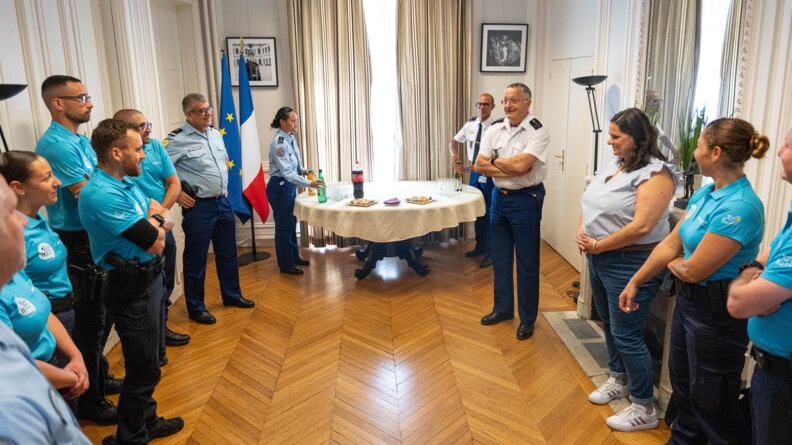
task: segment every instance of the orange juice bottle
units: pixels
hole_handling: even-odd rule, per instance
[[[312,170],[308,170],[307,176],[307,180],[308,179],[312,181],[316,180],[316,178],[315,174]],[[315,188],[308,187],[308,196],[316,196],[317,192]]]

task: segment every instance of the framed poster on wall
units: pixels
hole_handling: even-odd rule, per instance
[[[229,62],[231,85],[235,87],[239,87],[239,61],[240,54],[243,50],[247,67],[247,72],[251,87],[278,87],[277,70],[276,46],[275,37],[227,37],[226,39]]]
[[[481,67],[480,72],[526,72],[527,40],[528,24],[482,24]]]

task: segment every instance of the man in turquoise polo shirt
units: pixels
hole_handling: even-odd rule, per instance
[[[145,155],[142,140],[136,126],[120,120],[107,119],[99,123],[92,135],[91,144],[97,155],[98,167],[81,192],[78,209],[89,235],[91,255],[96,263],[109,272],[100,295],[109,315],[113,319],[122,346],[126,375],[119,398],[117,438],[113,436],[106,437],[102,444],[123,443],[146,443],[154,438],[168,436],[180,431],[184,424],[181,418],[166,419],[156,416],[156,403],[151,396],[161,376],[158,358],[159,319],[163,290],[163,263],[160,255],[164,249],[166,233],[174,226],[170,211],[144,195],[140,189],[128,176],[137,176],[141,173],[140,164]]]
[[[753,443],[758,444],[788,443],[792,434],[792,210],[790,210],[784,227],[768,248],[758,255],[756,260],[743,264],[740,268],[740,275],[733,282],[729,290],[728,311],[736,318],[748,318],[748,335],[753,344],[751,354],[756,361],[751,386]],[[781,178],[792,184],[792,129],[789,129],[778,155],[781,159]]]
[[[54,175],[62,182],[56,203],[47,207],[48,218],[51,226],[67,249],[67,265],[76,267],[83,272],[70,275],[75,295],[74,311],[75,324],[72,336],[85,361],[89,376],[89,388],[79,399],[78,418],[90,420],[102,425],[116,423],[116,407],[106,397],[107,363],[102,353],[105,345],[105,334],[110,328],[105,315],[105,310],[99,298],[99,284],[90,287],[87,283],[100,283],[101,272],[97,271],[90,255],[87,234],[78,214],[77,203],[80,192],[96,166],[97,158],[86,135],[78,133],[79,127],[90,120],[93,104],[85,86],[78,78],[62,75],[49,76],[42,84],[41,91],[43,100],[52,117],[52,123],[36,144],[35,152],[49,161]],[[116,393],[120,388],[121,380],[110,380]]]
[[[172,208],[181,190],[180,180],[166,150],[159,140],[151,138],[152,125],[141,111],[131,109],[125,109],[117,111],[113,118],[125,121],[136,126],[141,136],[144,147],[145,158],[141,161],[141,175],[132,178],[145,195],[159,203],[168,210]],[[165,346],[182,346],[188,344],[191,336],[170,330],[167,326],[169,299],[175,286],[176,260],[176,242],[172,232],[168,231],[166,235],[166,245],[163,254],[165,262],[165,291],[163,297],[161,324],[162,331],[160,339],[160,365],[164,366],[167,362],[166,350]]]

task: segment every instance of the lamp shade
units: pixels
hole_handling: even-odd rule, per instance
[[[598,84],[602,82],[608,78],[604,75],[593,75],[591,76],[585,76],[574,78],[571,80],[577,84],[585,86],[593,86]]]
[[[4,100],[12,97],[24,90],[28,86],[25,84],[0,84],[0,100]]]

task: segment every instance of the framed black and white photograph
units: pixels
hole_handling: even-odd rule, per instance
[[[481,67],[480,72],[526,72],[527,40],[528,24],[482,24]]]
[[[276,39],[272,37],[243,37],[241,46],[239,37],[226,37],[231,83],[233,87],[239,87],[239,64],[240,53],[244,51],[246,65],[249,81],[251,87],[278,87],[276,48]]]

